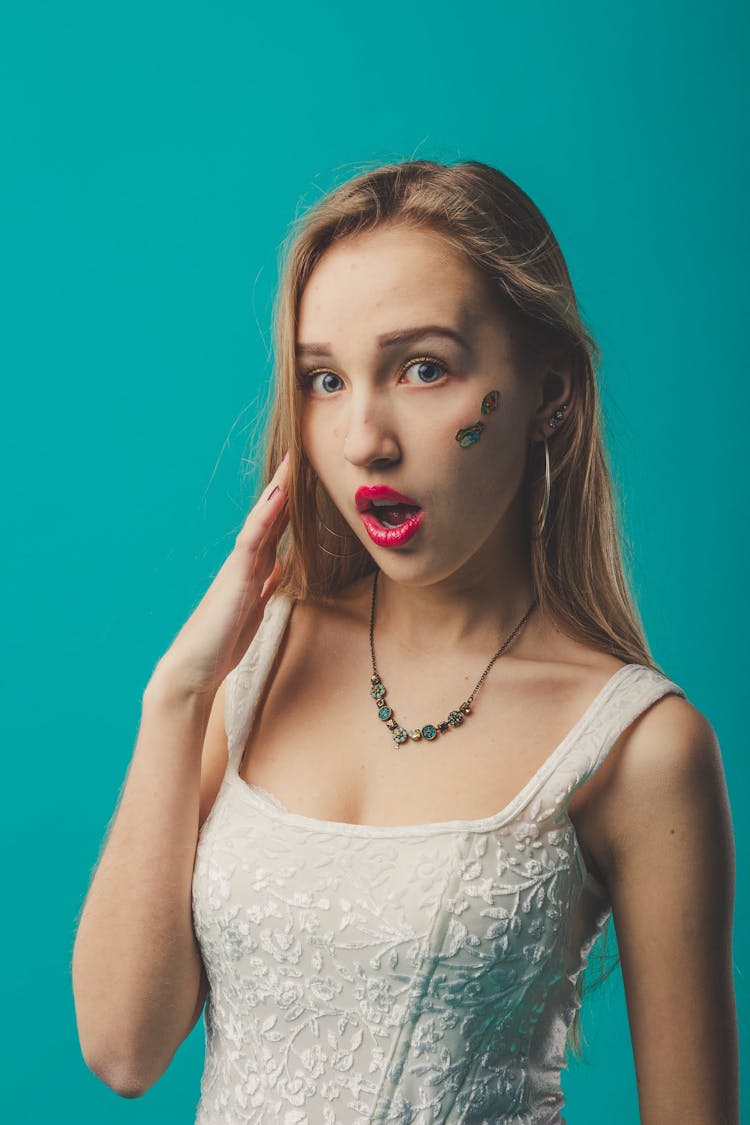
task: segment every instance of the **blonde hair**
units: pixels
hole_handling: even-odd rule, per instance
[[[297,378],[295,355],[300,298],[308,278],[328,246],[380,226],[397,224],[439,233],[481,274],[503,313],[513,323],[514,356],[522,373],[537,364],[568,364],[574,382],[570,407],[549,440],[551,491],[543,536],[531,535],[545,483],[544,442],[530,443],[522,487],[528,520],[533,580],[540,613],[551,618],[562,632],[596,650],[661,670],[652,658],[623,567],[622,546],[624,539],[602,436],[602,420],[596,373],[601,354],[579,311],[571,279],[559,245],[539,209],[514,182],[494,167],[472,160],[449,165],[424,159],[383,165],[361,172],[324,196],[295,220],[281,249],[280,282],[274,305],[275,374],[264,441],[263,474],[267,484],[286,449],[290,450],[289,527],[278,547],[283,571],[276,591],[294,598],[329,596],[376,569],[376,564],[338,512],[306,458],[300,439],[303,393]],[[583,1058],[581,1015],[577,1009],[566,1044],[577,1058]],[[580,973],[577,983],[579,1002],[591,987]],[[618,955],[596,983],[601,984],[620,963]],[[603,968],[609,927],[605,926],[602,959]]]

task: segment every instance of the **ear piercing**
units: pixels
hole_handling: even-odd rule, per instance
[[[485,427],[483,421],[479,420],[471,426],[461,429],[455,434],[455,439],[461,447],[467,448],[476,443],[479,439]],[[499,391],[493,390],[484,395],[481,405],[481,414],[487,415],[493,412],[498,408],[500,397]],[[548,420],[549,427],[555,429],[563,418],[569,403],[563,403]]]
[[[479,420],[471,426],[459,430],[455,435],[455,439],[461,447],[466,448],[476,443],[485,427],[483,421]],[[493,390],[486,394],[482,400],[481,407],[481,414],[487,415],[495,411],[498,407],[500,396],[499,391]]]
[[[555,429],[563,417],[564,413],[568,407],[568,403],[563,403],[555,412],[548,421],[549,426],[553,429]]]

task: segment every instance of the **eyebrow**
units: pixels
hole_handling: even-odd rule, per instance
[[[381,349],[408,342],[427,336],[441,336],[451,339],[465,350],[470,351],[469,345],[463,336],[456,330],[445,326],[435,325],[426,325],[382,334],[376,337],[376,342]],[[304,355],[324,355],[329,357],[332,353],[329,343],[301,343],[296,346],[296,354],[299,358]]]

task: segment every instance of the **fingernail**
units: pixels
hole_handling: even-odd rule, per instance
[[[279,486],[277,485],[268,496],[266,502],[270,501],[270,500],[279,489]]]

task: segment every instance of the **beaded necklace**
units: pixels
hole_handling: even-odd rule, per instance
[[[387,689],[376,669],[374,646],[374,625],[377,581],[380,570],[376,570],[373,583],[370,622],[370,646],[372,662],[372,669],[370,694],[377,704],[379,717],[391,731],[393,740],[398,746],[410,739],[416,743],[422,740],[433,741],[439,734],[445,734],[462,725],[464,718],[470,714],[473,700],[494,662],[505,650],[520,631],[538,603],[538,599],[534,599],[524,616],[489,662],[467,700],[456,709],[450,711],[446,721],[435,724],[430,724],[408,731],[399,725],[391,708],[385,698]]]

